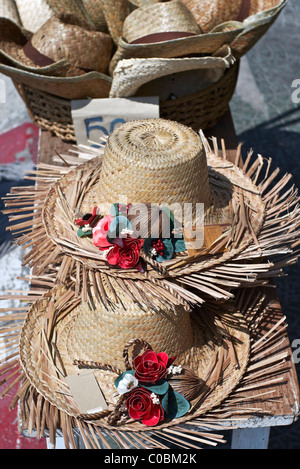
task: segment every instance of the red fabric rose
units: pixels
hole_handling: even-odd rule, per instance
[[[155,404],[151,397],[151,393],[149,390],[142,388],[135,388],[129,397],[126,402],[127,407],[130,417],[135,420],[141,420],[144,425],[151,426],[157,425],[160,421],[164,419],[164,412],[161,404]]]
[[[143,239],[137,239],[128,237],[123,240],[121,245],[115,245],[109,252],[107,256],[107,262],[111,265],[118,265],[123,269],[128,269],[136,267],[139,262],[140,258],[140,251],[143,245],[144,241]]]
[[[173,362],[177,358],[175,357],[169,358],[167,354],[162,352],[157,354],[151,350],[146,350],[143,354],[139,356],[134,359],[135,376],[140,382],[149,384],[153,384],[165,377],[167,369]]]
[[[79,226],[91,225],[97,217],[97,208],[96,206],[93,210],[92,214],[88,214],[84,215],[85,216],[80,219],[76,219],[75,224]]]

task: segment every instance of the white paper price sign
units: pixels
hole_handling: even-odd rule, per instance
[[[133,98],[114,98],[86,100],[80,100],[72,101],[72,116],[75,129],[75,133],[78,145],[80,144],[93,146],[97,146],[97,142],[102,138],[107,136],[119,126],[126,122],[135,120],[151,118],[159,118],[159,97],[135,97]]]

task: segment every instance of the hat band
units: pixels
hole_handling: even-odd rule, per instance
[[[50,58],[51,57],[46,56],[38,51],[32,44],[31,40],[30,40],[24,45],[23,50],[25,54],[34,64],[38,66],[43,67],[51,65],[56,62]]]
[[[180,32],[174,31],[176,32],[165,32],[155,33],[148,35],[144,36],[133,41],[129,44],[146,44],[160,42],[173,40],[186,37],[194,36],[196,35],[195,33],[185,32]]]
[[[249,15],[250,14],[251,0],[242,0],[239,13],[237,17],[237,21],[243,22]]]

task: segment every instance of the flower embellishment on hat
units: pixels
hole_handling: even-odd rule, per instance
[[[95,224],[96,220],[100,218],[97,214],[97,208],[96,206],[91,214],[89,213],[85,214],[82,218],[76,219],[75,224],[80,227],[79,228],[77,234],[80,237],[88,237],[92,235],[92,226]]]
[[[170,357],[165,353],[157,353],[150,349],[148,349],[141,355],[135,358],[133,364],[135,369],[126,371],[119,376],[115,381],[115,385],[117,390],[122,397],[126,399],[126,408],[130,418],[141,421],[145,425],[150,426],[154,426],[166,419],[171,419],[178,418],[186,414],[190,408],[189,402],[179,393],[173,390],[169,383],[168,379],[175,374],[180,374],[182,370],[180,366],[174,366],[173,363],[177,357]]]
[[[140,272],[145,272],[142,261],[146,257],[150,258],[159,263],[172,259],[174,254],[186,251],[186,245],[182,234],[173,234],[175,223],[174,214],[166,208],[158,208],[160,217],[162,213],[168,227],[167,234],[162,232],[162,230],[154,230],[154,234],[146,229],[145,226],[152,223],[148,218],[148,208],[146,205],[147,216],[143,218],[131,213],[131,208],[135,208],[133,204],[126,205],[124,204],[116,203],[111,206],[110,213],[104,216],[100,215],[99,211],[96,206],[91,213],[86,213],[83,217],[76,220],[75,224],[79,226],[77,234],[82,238],[91,238],[95,246],[99,248],[103,253],[103,257],[109,265],[118,267],[122,269],[136,269]]]

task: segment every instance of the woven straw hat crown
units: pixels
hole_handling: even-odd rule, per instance
[[[163,119],[148,119],[141,121],[133,121],[122,125],[111,134],[106,145],[99,181],[89,196],[96,198],[89,201],[90,207],[102,200],[109,205],[122,201],[119,197],[126,197],[127,203],[162,204],[175,204],[182,209],[185,204],[203,203],[205,207],[209,207],[211,203],[211,197],[208,174],[206,155],[199,135],[184,125]],[[176,216],[176,206],[174,212]]]
[[[143,37],[154,34],[179,32],[188,35],[196,35],[202,32],[190,10],[179,0],[172,0],[171,2],[163,3],[158,3],[153,5],[149,5],[135,10],[125,19],[123,26],[123,35],[129,43],[131,43]]]

